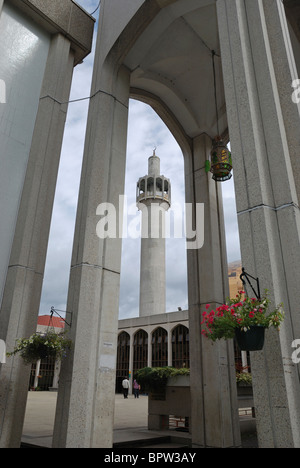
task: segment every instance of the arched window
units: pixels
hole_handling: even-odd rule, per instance
[[[165,199],[169,199],[169,184],[168,180],[164,180],[164,197]]]
[[[143,178],[141,179],[140,179],[137,185],[137,199],[141,198],[145,195],[146,187],[146,182],[144,178]]]
[[[162,197],[163,195],[163,183],[162,178],[158,177],[157,179],[156,177],[156,195]]]
[[[148,177],[147,180],[147,195],[150,196],[154,196],[154,178],[152,177]]]
[[[188,328],[182,325],[177,325],[174,329],[172,333],[172,366],[176,368],[180,368],[184,367],[189,368],[189,332]]]
[[[135,372],[140,369],[148,366],[148,335],[145,331],[141,329],[136,332],[134,336],[133,347],[133,375],[135,375]]]
[[[152,341],[151,339],[152,347],[152,367],[163,367],[168,365],[168,335],[166,330],[160,327],[152,333]]]
[[[116,374],[116,393],[122,393],[122,381],[125,376],[128,377],[129,373],[129,365],[130,343],[130,338],[129,334],[125,332],[121,332],[118,337],[117,357]]]

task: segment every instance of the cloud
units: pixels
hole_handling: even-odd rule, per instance
[[[77,204],[89,101],[70,102],[66,125],[61,157],[49,243],[41,302],[40,313],[44,314],[50,311],[51,306],[61,310],[66,310],[69,275]],[[129,205],[135,204],[137,180],[148,173],[148,158],[156,147],[156,154],[161,158],[161,173],[171,180],[172,188],[172,202],[184,205],[184,177],[183,158],[180,148],[165,125],[150,107],[135,100],[130,100],[127,146],[127,159],[125,185],[125,192]],[[139,302],[140,258],[140,239],[123,239],[120,296],[120,318],[134,317],[138,316]],[[169,313],[180,307],[184,309],[188,307],[187,286],[186,252],[184,239],[166,239],[167,281],[166,295],[167,299],[166,309]],[[235,204],[234,200],[233,183],[228,181],[222,188],[223,192],[228,254],[229,262],[240,258]],[[93,52],[83,63],[75,68],[70,100],[74,100],[89,96],[93,65],[96,35],[95,33]],[[90,12],[98,6],[98,0],[82,0],[77,2]]]

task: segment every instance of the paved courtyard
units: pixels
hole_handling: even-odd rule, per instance
[[[128,399],[125,400],[122,395],[116,394],[115,399],[114,445],[114,446],[119,447],[125,444],[126,447],[135,446],[142,443],[145,448],[155,447],[156,448],[167,448],[186,447],[190,441],[190,435],[186,433],[172,433],[172,442],[169,441],[170,431],[148,431],[147,426],[148,396],[141,395],[139,399],[135,399],[133,395],[129,395]],[[55,415],[57,392],[29,392],[28,396],[22,440],[22,446],[35,446],[49,448],[52,446],[52,438]],[[252,431],[247,434],[242,435],[242,444],[243,448],[257,448],[257,443],[256,434]]]
[[[139,441],[145,441],[149,440],[149,444],[154,443],[155,438],[157,443],[157,439],[165,437],[169,435],[169,431],[148,431],[147,426],[148,397],[142,395],[136,400],[133,395],[129,395],[128,399],[124,399],[122,395],[117,394],[115,398],[114,444],[135,444]],[[22,444],[29,444],[34,446],[47,447],[51,447],[52,443],[52,437],[57,396],[57,392],[29,392],[28,396],[22,440]],[[182,443],[176,444],[173,443],[172,446],[183,447]],[[165,442],[164,446],[169,446],[169,443]],[[181,436],[189,438],[188,434]]]

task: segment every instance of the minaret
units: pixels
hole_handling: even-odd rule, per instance
[[[153,315],[166,313],[166,289],[165,244],[165,212],[169,209],[171,202],[171,187],[169,179],[160,174],[160,159],[153,150],[153,154],[148,160],[148,175],[140,178],[137,184],[137,205],[142,214],[142,225],[140,283],[140,294],[139,315],[144,317]]]

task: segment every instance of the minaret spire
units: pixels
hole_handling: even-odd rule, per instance
[[[160,159],[156,154],[156,148],[154,148],[153,153],[148,160],[148,174],[140,179],[137,184],[137,205],[142,213],[141,265],[140,280],[140,316],[148,316],[166,313],[166,308],[165,240],[165,212],[169,209],[171,202],[171,185],[169,179],[160,174]]]

